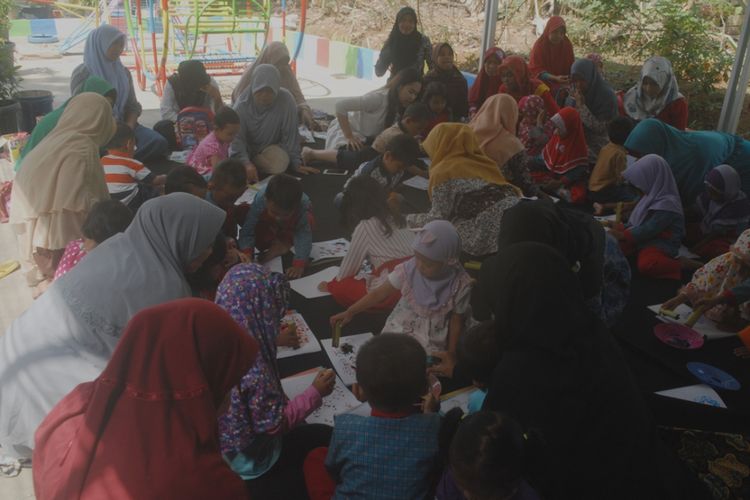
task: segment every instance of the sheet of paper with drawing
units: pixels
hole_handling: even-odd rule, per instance
[[[448,393],[441,396],[440,413],[444,414],[456,407],[461,408],[465,414],[468,412],[469,399],[473,393],[480,390],[473,386],[471,386]]]
[[[316,263],[326,259],[337,259],[345,257],[348,252],[350,246],[350,242],[344,238],[339,238],[337,239],[313,243],[310,256],[312,262]]]
[[[320,423],[333,426],[334,422],[334,416],[345,413],[361,405],[361,404],[351,392],[344,384],[340,378],[336,376],[336,382],[332,394],[324,398],[322,406],[311,414],[306,420],[307,424]],[[296,374],[286,378],[282,379],[281,383],[284,391],[288,398],[292,399],[303,392],[311,385],[317,374],[323,368],[316,368]]]
[[[277,347],[277,359],[281,359],[298,355],[312,353],[321,351],[320,345],[316,337],[300,313],[289,313],[282,319],[282,323],[294,323],[300,341],[300,346],[296,348],[281,346]]]
[[[715,322],[705,317],[701,317],[694,326],[693,329],[706,337],[706,341],[735,336],[737,333],[724,331],[720,329]],[[693,309],[687,305],[683,304],[677,307],[674,312],[678,314],[676,318],[671,318],[663,315],[659,315],[661,304],[648,306],[648,309],[657,314],[657,319],[666,322],[684,324],[692,313]]]
[[[325,281],[327,282],[333,280],[338,274],[339,270],[339,266],[332,266],[316,273],[296,280],[293,280],[289,282],[292,289],[306,298],[310,299],[330,295],[330,293],[318,290],[318,286],[320,282]]]
[[[343,381],[348,386],[356,383],[356,360],[357,354],[362,345],[372,338],[373,334],[368,332],[354,335],[345,336],[341,336],[338,349],[333,347],[331,339],[322,339],[321,343],[329,358],[334,368]]]
[[[697,384],[673,389],[655,392],[655,394],[673,398],[716,407],[727,408],[725,403],[717,392],[709,386],[704,384]]]

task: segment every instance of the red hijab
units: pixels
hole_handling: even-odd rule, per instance
[[[588,164],[588,150],[584,134],[583,127],[578,111],[571,107],[565,107],[560,110],[558,114],[551,118],[557,128],[562,123],[567,133],[565,138],[561,138],[559,134],[554,134],[543,150],[543,158],[548,169],[557,174],[563,174],[579,166]]]
[[[483,65],[479,72],[475,81],[469,91],[469,105],[474,108],[479,109],[488,97],[497,93],[501,81],[500,74],[493,76],[488,75],[485,70]],[[485,62],[490,58],[495,57],[499,59],[501,64],[505,58],[505,54],[499,47],[492,47],[485,52],[483,61]]]
[[[549,35],[558,28],[566,26],[562,17],[558,16],[553,16],[548,20],[543,33],[534,44],[530,53],[530,59],[529,68],[532,74],[536,76],[545,71],[555,75],[569,75],[571,66],[575,60],[572,44],[566,34],[560,43],[556,44],[552,44],[549,39]]]
[[[538,88],[543,83],[539,80],[531,77],[528,66],[523,58],[518,56],[509,56],[504,59],[499,71],[500,75],[507,70],[510,70],[513,74],[518,87],[518,91],[510,91],[503,83],[499,88],[499,93],[505,93],[511,95],[518,102],[522,98],[529,95],[535,95]]]
[[[36,431],[33,474],[37,499],[83,499],[248,498],[243,482],[225,463],[219,451],[217,426],[218,409],[230,389],[240,381],[255,359],[258,345],[223,309],[208,301],[189,297],[142,310],[130,320],[108,365],[96,380],[79,385],[56,405]]]

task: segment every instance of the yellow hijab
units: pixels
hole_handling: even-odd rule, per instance
[[[518,121],[518,106],[514,98],[507,94],[496,94],[487,99],[469,124],[475,134],[484,153],[496,162],[498,167],[504,166],[509,159],[526,148],[515,133]]]
[[[442,123],[434,127],[423,143],[423,147],[431,160],[431,165],[429,171],[429,180],[428,193],[430,197],[434,188],[452,179],[480,179],[492,184],[505,185],[510,185],[500,172],[495,162],[484,154],[481,149],[474,133],[468,125],[457,123]]]

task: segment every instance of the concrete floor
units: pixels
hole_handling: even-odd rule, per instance
[[[51,90],[55,97],[54,106],[62,104],[69,96],[69,77],[73,69],[82,62],[82,53],[62,56],[57,53],[56,45],[30,45],[24,38],[12,39],[16,44],[16,64],[20,66],[21,88]],[[335,103],[339,98],[361,95],[383,85],[386,80],[365,81],[343,75],[330,75],[322,69],[311,69],[301,68],[297,74],[302,91],[313,108],[333,113]],[[31,293],[20,270],[0,280],[0,336],[4,333],[12,321],[28,308],[32,301]],[[24,469],[20,475],[14,478],[0,477],[0,500],[16,500],[34,498],[31,469]],[[140,122],[151,127],[159,118],[159,98],[153,92],[136,89],[139,101],[145,109]],[[0,224],[0,262],[11,259],[18,260],[18,252],[12,228],[9,224]],[[217,77],[226,103],[239,76]],[[0,181],[11,180],[13,175],[12,165],[0,160]]]

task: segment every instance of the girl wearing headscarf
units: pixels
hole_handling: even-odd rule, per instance
[[[608,125],[618,114],[617,98],[611,87],[604,79],[593,61],[586,59],[577,59],[570,69],[573,86],[571,93],[571,97],[580,116],[583,124],[586,140],[588,147],[589,163],[595,164],[600,150],[609,142],[608,131]]]
[[[250,86],[244,91],[233,107],[240,118],[240,130],[230,147],[230,156],[244,162],[248,168],[248,181],[253,182],[257,181],[258,171],[268,175],[278,174],[286,171],[308,173],[308,168],[302,166],[300,152],[301,148],[298,129],[298,118],[296,104],[290,92],[280,87],[280,73],[272,64],[262,64],[255,68]]]
[[[499,170],[496,163],[482,152],[476,136],[468,125],[453,123],[443,123],[434,128],[422,145],[431,160],[428,191],[432,206],[428,213],[407,215],[408,227],[422,227],[431,220],[441,219],[451,221],[460,235],[463,250],[473,256],[481,256],[497,252],[497,237],[504,211],[516,204],[520,200],[521,192],[506,180]]]
[[[170,498],[247,498],[245,486],[221,458],[216,422],[228,393],[252,364],[258,350],[257,343],[221,308],[205,300],[183,299],[144,309],[130,320],[117,347],[102,373],[94,380],[80,384],[54,407],[36,432],[33,475],[36,497],[41,500],[65,498],[153,499]]]
[[[28,138],[14,167],[16,172],[20,170],[23,159],[48,135],[54,130],[67,106],[71,102],[72,97],[59,107],[44,116],[36,125]],[[116,100],[116,91],[113,86],[104,80],[95,76],[91,76],[85,80],[84,84],[80,88],[79,93],[90,92],[104,96],[113,106]]]
[[[108,362],[128,321],[141,309],[192,295],[185,275],[198,269],[208,256],[225,218],[224,212],[207,201],[186,193],[174,193],[144,202],[126,232],[115,235],[96,247],[78,265],[52,284],[28,310],[14,321],[0,340],[0,364],[6,371],[0,373],[3,383],[0,387],[0,444],[2,453],[28,457],[33,446],[33,432],[45,416],[61,398],[79,384],[97,378]]]
[[[64,249],[69,242],[81,237],[81,227],[89,209],[98,201],[110,198],[102,168],[99,162],[99,149],[108,143],[115,132],[115,124],[110,103],[106,98],[94,93],[86,92],[73,97],[64,110],[56,127],[24,160],[25,167],[16,175],[12,192],[10,222],[14,227],[19,243],[19,250],[27,270],[27,281],[30,287],[46,280],[51,280]]]
[[[403,7],[397,14],[393,27],[380,53],[378,60],[375,65],[375,74],[381,78],[390,68],[391,78],[406,68],[412,68],[418,71],[421,76],[423,72],[425,63],[430,70],[434,67],[431,56],[432,46],[428,37],[417,31],[417,15],[414,9],[410,7]]]
[[[695,308],[705,305],[709,307],[705,312],[705,316],[716,322],[729,325],[735,325],[743,320],[750,321],[750,230],[745,230],[740,236],[735,243],[731,245],[726,253],[716,257],[695,272],[690,282],[680,290],[677,296],[663,304],[662,309],[673,310],[680,305],[689,301]]]
[[[637,253],[637,263],[639,271],[643,276],[668,279],[680,279],[682,264],[677,257],[681,241],[685,234],[684,216],[680,196],[673,176],[666,161],[657,155],[651,154],[643,157],[630,166],[623,174],[626,181],[643,194],[629,216],[627,225],[612,228],[609,233],[619,240],[625,254]]]
[[[570,69],[575,60],[572,44],[566,34],[566,25],[564,19],[559,16],[552,16],[547,22],[543,33],[534,44],[529,55],[529,67],[530,73],[555,89],[568,84],[570,80]]]
[[[655,118],[680,130],[685,130],[687,126],[688,114],[688,107],[686,98],[679,91],[678,84],[669,60],[660,56],[653,56],[644,63],[638,83],[625,93],[623,100],[623,108],[625,113],[632,118],[639,121],[648,118]]]
[[[541,157],[543,149],[551,138],[555,128],[553,122],[547,119],[545,104],[541,97],[534,95],[523,96],[518,102],[518,106],[520,115],[520,120],[518,126],[518,137],[524,145],[529,156],[536,157]]]
[[[689,223],[687,229],[686,244],[690,245],[693,252],[705,258],[712,258],[728,252],[731,245],[740,233],[746,229],[750,223],[750,201],[741,189],[741,180],[738,173],[730,165],[720,165],[709,171],[705,181],[705,189],[697,199],[694,205],[694,212],[696,216],[700,217],[700,221]]]
[[[270,64],[276,67],[280,74],[280,86],[290,92],[296,102],[299,115],[299,122],[312,130],[319,130],[319,125],[314,121],[311,108],[306,101],[296,77],[290,66],[290,54],[286,45],[281,42],[271,42],[262,49],[255,61],[247,67],[232,93],[232,103],[235,103],[250,84],[252,80],[255,68],[263,64]]]
[[[616,323],[627,303],[631,278],[630,267],[615,238],[606,233],[601,223],[592,217],[579,211],[564,209],[549,200],[522,201],[505,213],[498,240],[498,252],[502,255],[503,251],[516,243],[531,241],[542,243],[553,247],[565,257],[580,283],[581,289],[589,309],[609,327]],[[483,292],[479,290],[474,294]]]
[[[731,165],[740,176],[742,183],[742,191],[750,194],[750,142],[736,135],[715,131],[680,131],[657,119],[649,118],[635,126],[625,143],[625,147],[631,155],[638,157],[648,154],[657,154],[667,161],[675,177],[682,199],[687,200],[695,200],[704,189],[704,181],[709,171],[718,165],[725,164]]]
[[[407,68],[390,80],[384,87],[370,92],[362,96],[343,99],[336,101],[336,118],[328,126],[325,150],[306,149],[305,162],[314,160],[335,163],[341,168],[355,169],[360,165],[377,157],[379,153],[369,145],[385,130],[393,126],[409,104],[414,103],[423,89],[421,73],[413,68]]]
[[[89,32],[84,49],[84,62],[75,68],[71,76],[71,94],[78,94],[83,84],[89,76],[96,76],[108,82],[116,91],[116,98],[114,106],[114,115],[117,120],[125,122],[133,129],[136,136],[136,148],[135,159],[145,163],[155,159],[163,158],[167,154],[168,148],[167,140],[157,132],[141,125],[137,121],[142,111],[142,107],[137,100],[131,74],[121,62],[120,57],[126,45],[126,35],[113,26],[104,24]]]
[[[488,97],[497,93],[502,81],[499,69],[503,61],[506,57],[504,51],[497,47],[491,47],[485,52],[482,67],[478,73],[476,78],[469,91],[468,97],[469,113],[469,117],[473,117],[473,115],[483,104]]]
[[[190,107],[205,108],[215,113],[222,107],[223,103],[218,84],[206,71],[205,67],[201,61],[193,60],[186,60],[179,64],[176,72],[168,78],[161,98],[160,109],[162,120],[167,120],[173,123],[177,121],[178,115],[181,110]]]
[[[503,412],[522,423],[526,431],[533,430],[544,444],[539,449],[531,483],[543,498],[683,498],[673,490],[681,481],[668,475],[669,459],[659,445],[655,427],[615,340],[590,311],[585,302],[580,283],[566,258],[550,246],[533,242],[512,245],[484,262],[480,272],[478,289],[491,291],[478,297],[494,314],[500,361],[494,370],[482,410]],[[574,475],[583,470],[587,471],[586,481],[576,480]]]
[[[434,44],[432,52],[432,58],[434,66],[424,77],[424,86],[426,87],[433,82],[439,82],[445,85],[447,91],[448,107],[452,110],[454,120],[461,120],[467,118],[469,114],[468,93],[468,85],[465,78],[455,65],[455,54],[450,44],[446,42]]]
[[[248,486],[253,496],[259,498],[270,498],[274,495],[265,490],[276,486],[276,495],[286,498],[301,498],[297,495],[281,496],[278,489],[288,487],[288,481],[279,482],[280,467],[294,467],[283,454],[290,452],[296,441],[304,442],[312,448],[329,445],[331,429],[323,425],[300,426],[310,414],[321,406],[323,397],[331,394],[336,377],[331,370],[322,370],[311,386],[291,401],[284,395],[277,360],[277,347],[282,328],[282,319],[287,311],[289,290],[283,274],[267,272],[258,264],[238,264],[227,273],[218,288],[216,301],[259,346],[259,354],[255,362],[244,374],[240,382],[232,389],[228,408],[219,420],[220,445],[223,455],[234,471],[245,480],[252,480]],[[299,449],[294,452],[304,458],[307,454]],[[311,436],[317,436],[314,444],[309,442]],[[301,477],[302,462],[298,469]]]
[[[535,180],[542,185],[542,189],[551,194],[557,195],[571,203],[583,203],[586,198],[586,187],[589,171],[589,163],[585,135],[579,114],[574,108],[566,107],[550,119],[555,128],[552,137],[543,150],[543,159],[546,170],[534,173]]]
[[[495,161],[503,176],[510,182],[521,189],[526,196],[537,196],[540,190],[531,180],[528,167],[528,160],[523,143],[516,137],[515,131],[518,120],[518,108],[514,98],[506,94],[497,94],[489,98],[483,105],[468,125],[474,132],[482,150],[488,157]]]
[[[418,230],[412,245],[414,257],[396,267],[389,275],[387,281],[343,312],[331,317],[330,321],[332,325],[349,323],[357,314],[380,304],[395,292],[401,291],[401,298],[389,316],[381,333],[398,333],[413,336],[428,352],[446,352],[455,354],[458,339],[463,330],[470,311],[469,303],[471,288],[471,279],[459,261],[461,250],[461,241],[457,230],[450,222],[443,220],[433,220]]]
[[[551,116],[558,112],[559,108],[548,86],[537,79],[531,77],[526,62],[520,56],[509,56],[504,59],[499,71],[502,83],[499,88],[499,92],[511,95],[518,102],[525,96],[535,95],[541,97],[544,101],[546,112]]]

